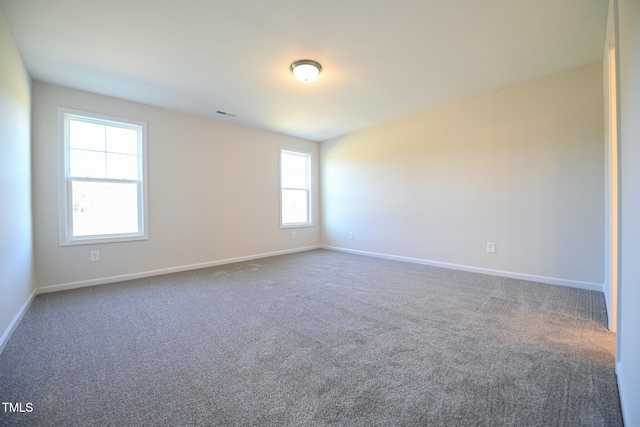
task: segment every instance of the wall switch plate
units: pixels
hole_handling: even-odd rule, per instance
[[[297,238],[297,234],[294,230],[294,232],[292,232],[291,237],[293,239]]]
[[[496,251],[496,247],[494,242],[487,242],[487,252],[490,253],[495,253]]]
[[[349,237],[350,239],[354,239],[354,232],[349,232]]]
[[[90,260],[91,262],[95,262],[100,261],[100,252],[96,250],[92,251],[90,251]]]

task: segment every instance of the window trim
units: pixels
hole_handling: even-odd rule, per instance
[[[135,120],[63,107],[57,107],[57,117],[58,133],[57,137],[58,189],[58,224],[59,246],[64,246],[145,240],[149,239],[147,159],[147,123]],[[119,125],[129,125],[140,128],[141,132],[138,148],[141,152],[138,159],[140,172],[137,180],[128,182],[138,182],[138,232],[134,233],[82,236],[73,237],[71,234],[72,230],[72,212],[70,208],[71,198],[71,180],[69,176],[69,145],[67,117],[79,117],[90,122],[102,123],[109,122]],[[105,182],[120,182],[122,181],[105,178],[98,181]]]
[[[312,190],[313,186],[312,177],[312,165],[313,153],[308,151],[303,150],[280,147],[279,152],[279,188],[280,226],[281,229],[309,227],[313,227],[312,196]],[[283,152],[287,152],[305,156],[307,160],[307,170],[308,178],[307,176],[308,187],[306,190],[308,195],[307,200],[307,204],[308,220],[304,222],[292,223],[283,224],[283,202],[282,198],[283,190],[288,189],[282,186],[282,156]]]

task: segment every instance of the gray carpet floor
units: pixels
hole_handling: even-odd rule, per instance
[[[189,426],[193,425],[248,426],[502,426],[622,426],[614,367],[615,335],[606,329],[605,301],[601,293],[322,250],[318,250],[205,269],[37,296],[0,357],[0,401],[32,403],[31,413],[5,413],[0,406],[0,425],[59,426]]]

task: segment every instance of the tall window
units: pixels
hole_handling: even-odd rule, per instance
[[[307,226],[311,225],[310,179],[311,153],[280,149],[280,156],[281,200],[281,227],[286,227]]]
[[[58,109],[59,130],[59,245],[67,245],[113,241],[139,240],[148,238],[146,215],[146,123],[83,112],[62,108]]]

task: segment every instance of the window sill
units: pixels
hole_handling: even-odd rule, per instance
[[[69,240],[59,240],[59,246],[70,246],[90,244],[100,244],[122,242],[136,241],[145,240],[149,239],[148,235],[138,235],[134,236],[123,236],[103,237],[99,237],[77,238]]]
[[[297,223],[295,224],[282,224],[280,225],[280,229],[303,228],[313,227],[314,225],[311,223]]]

